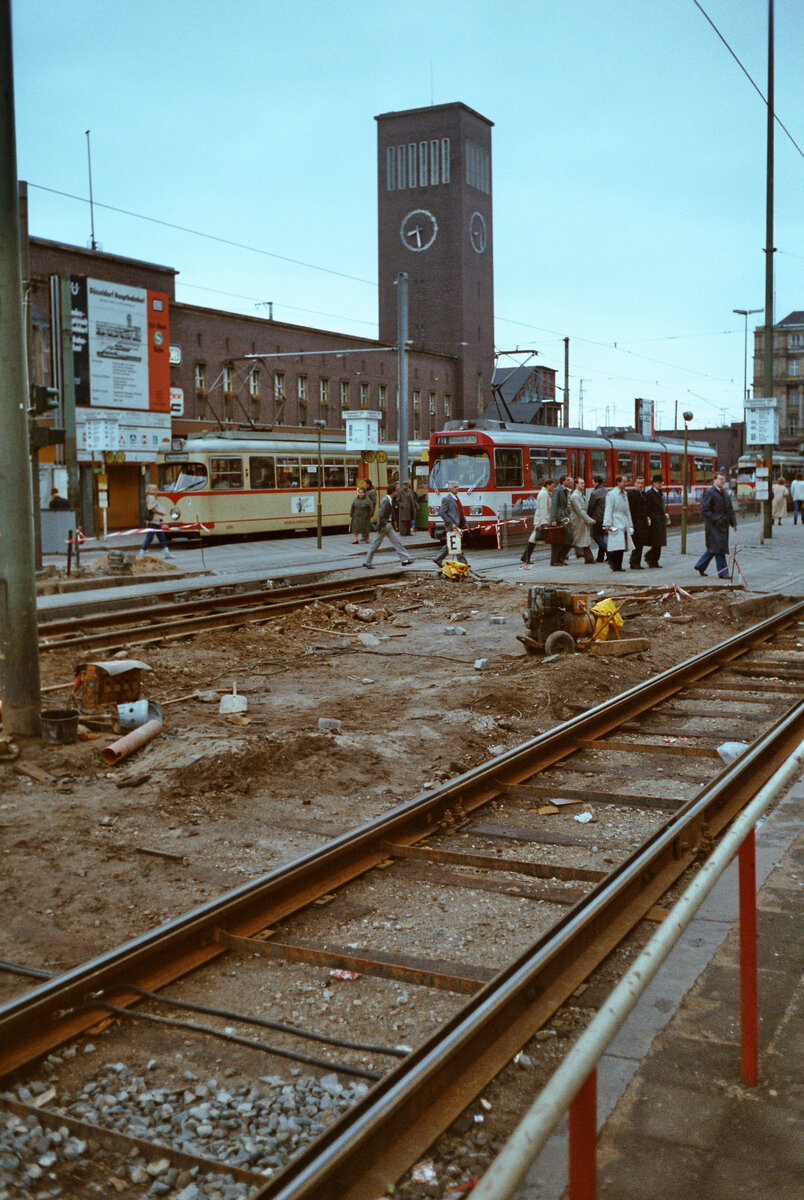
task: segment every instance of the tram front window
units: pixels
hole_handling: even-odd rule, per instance
[[[173,492],[184,492],[203,489],[207,486],[207,470],[205,464],[192,462],[167,463],[159,467],[159,483],[160,491],[168,493]]]
[[[451,482],[457,482],[460,488],[475,490],[486,486],[490,478],[490,461],[487,451],[480,451],[437,457],[430,471],[430,488],[434,491],[445,492]]]

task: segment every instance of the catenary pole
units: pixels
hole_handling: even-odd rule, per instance
[[[564,338],[564,387],[563,416],[563,424],[565,428],[569,426],[569,336]]]
[[[4,733],[29,737],[39,734],[40,680],[38,649],[32,499],[28,433],[28,407],[22,298],[21,255],[15,133],[10,0],[0,0],[0,298],[0,422],[4,434],[0,440],[0,486],[4,498],[0,510],[0,692],[2,696]]]
[[[774,396],[773,333],[773,289],[774,271],[773,267],[774,211],[774,0],[768,0],[768,79],[767,104],[766,202],[765,293],[764,368],[764,397],[769,398]],[[762,522],[764,538],[771,538],[773,530],[771,495],[771,487],[773,480],[773,444],[766,444],[763,448],[763,458],[769,467],[768,484],[768,498],[762,504]]]
[[[397,277],[398,299],[398,335],[397,339],[398,359],[398,431],[399,453],[399,482],[401,487],[402,481],[409,478],[408,451],[408,274],[402,271]]]

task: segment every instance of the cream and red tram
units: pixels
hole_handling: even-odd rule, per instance
[[[480,533],[494,534],[502,522],[530,524],[537,494],[546,478],[558,479],[563,473],[583,477],[589,490],[594,476],[600,476],[609,488],[618,474],[630,480],[662,475],[667,510],[672,519],[679,519],[682,505],[684,441],[649,438],[629,431],[594,433],[578,429],[530,426],[482,419],[475,421],[452,422],[431,436],[428,511],[430,533],[437,538],[443,531],[438,515],[441,498],[452,480],[457,483],[468,526]],[[711,484],[717,464],[716,449],[705,443],[690,441],[687,448],[688,472],[688,512],[698,510],[701,492]]]
[[[240,431],[227,431],[174,438],[170,450],[161,451],[158,460],[158,493],[174,535],[216,537],[316,529],[318,484],[318,443],[316,434]],[[381,494],[388,480],[398,477],[398,446],[392,443],[364,453],[346,449],[345,438],[324,430],[321,441],[321,483],[322,521],[324,528],[346,527],[358,483],[370,479]],[[426,461],[427,443],[411,443],[408,458],[414,471],[417,458]]]

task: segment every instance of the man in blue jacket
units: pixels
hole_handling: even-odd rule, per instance
[[[737,523],[731,499],[725,488],[725,475],[719,471],[715,477],[713,485],[704,492],[701,501],[701,513],[704,520],[706,549],[694,566],[702,577],[711,559],[715,557],[718,577],[728,579],[729,573],[727,564],[729,531],[729,525],[736,533]]]

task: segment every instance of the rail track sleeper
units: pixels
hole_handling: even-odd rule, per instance
[[[438,848],[398,845],[388,843],[387,851],[392,857],[476,867],[488,870],[516,872],[541,878],[552,878],[596,882],[605,877],[606,873],[578,867],[568,867],[557,864],[545,863],[537,863],[494,855],[452,851]]]

